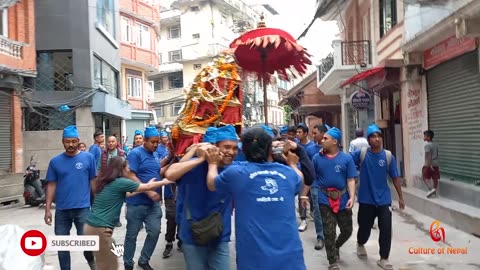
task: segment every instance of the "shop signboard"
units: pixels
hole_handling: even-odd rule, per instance
[[[358,110],[364,110],[369,108],[371,101],[371,96],[367,93],[365,91],[357,90],[350,97],[350,104],[353,109]]]

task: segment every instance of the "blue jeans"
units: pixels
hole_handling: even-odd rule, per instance
[[[186,266],[186,270],[230,270],[230,263],[229,242],[220,242],[220,243],[207,246],[200,246],[188,244],[183,243],[182,247],[184,255]]]
[[[70,235],[70,231],[72,227],[72,223],[76,225],[77,235],[83,235],[84,224],[85,224],[89,214],[89,208],[81,208],[79,209],[56,210],[54,220],[54,227],[55,235]],[[71,266],[70,251],[58,251],[58,256],[61,270],[70,270]],[[89,263],[94,260],[93,252],[89,251],[84,251],[84,256]]]
[[[313,211],[315,228],[317,237],[317,240],[324,240],[323,226],[322,219],[319,206],[318,199],[319,188],[311,188],[310,193],[311,191],[312,200],[313,202],[311,207],[313,207]]]
[[[137,238],[139,232],[144,222],[147,235],[138,262],[144,264],[148,263],[154,251],[159,238],[161,225],[162,211],[158,202],[151,205],[135,205],[127,204],[126,213],[127,226],[126,227],[126,233],[124,245],[124,257],[123,255],[124,265],[133,266],[135,262],[133,260],[136,248]]]

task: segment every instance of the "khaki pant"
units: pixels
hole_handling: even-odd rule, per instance
[[[100,243],[99,244],[99,251],[93,251],[95,258],[96,262],[96,266],[98,270],[118,270],[118,264],[117,257],[112,253],[111,248],[113,230],[109,228],[101,227],[95,227],[85,224],[84,227],[84,235],[98,235]]]

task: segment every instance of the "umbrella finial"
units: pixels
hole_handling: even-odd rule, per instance
[[[266,26],[265,22],[264,21],[264,13],[262,12],[260,16],[260,20],[257,25],[257,28],[265,28]]]

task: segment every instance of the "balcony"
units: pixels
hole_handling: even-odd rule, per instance
[[[207,58],[211,58],[217,56],[221,52],[226,49],[228,49],[228,46],[219,42],[211,43],[210,44],[198,43],[199,42],[193,43],[187,44],[189,43],[182,43],[182,53],[183,61],[188,61],[198,59]]]
[[[260,15],[243,1],[241,0],[213,0],[214,3],[221,6],[222,8],[233,11],[233,15],[234,14],[238,13],[246,15],[247,19],[257,19]],[[200,5],[200,3],[205,1],[199,0],[177,0],[172,3],[171,7],[179,9],[183,6],[188,6],[189,8],[197,4]]]
[[[154,52],[148,49],[138,47],[134,44],[121,43],[121,53],[122,63],[139,67],[147,71],[152,72],[156,72],[158,68],[158,55]]]
[[[23,57],[23,48],[24,44],[23,43],[11,40],[5,37],[0,35],[0,54],[2,54],[18,59],[22,59]]]
[[[317,67],[317,86],[321,91],[327,95],[338,94],[338,90],[341,83],[356,74],[366,69],[371,68],[371,48],[370,41],[366,40],[358,41],[349,41],[345,42],[338,40],[332,42],[333,44],[334,52],[323,59],[321,64]]]
[[[183,65],[180,63],[172,62],[168,62],[170,63],[164,63],[160,64],[158,73],[160,74],[171,73],[181,71],[183,70]]]

